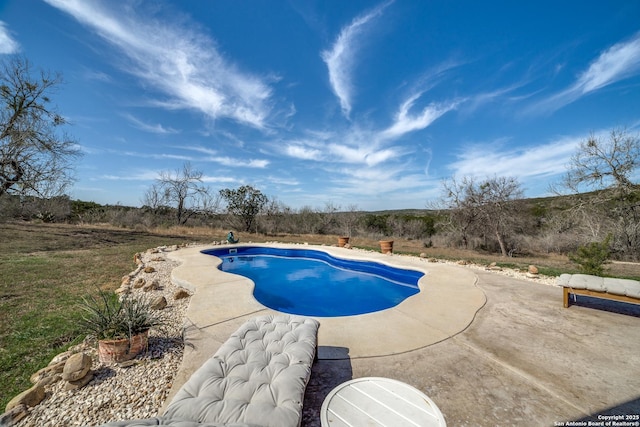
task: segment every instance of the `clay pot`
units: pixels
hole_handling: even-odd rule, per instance
[[[133,359],[144,350],[148,347],[148,330],[141,333],[130,338],[109,340],[99,340],[98,345],[98,353],[100,361],[107,364],[118,363]]]
[[[392,253],[393,251],[393,241],[391,240],[384,240],[379,242],[381,248],[381,252],[384,253]]]
[[[342,236],[338,238],[338,245],[339,247],[343,247],[350,242],[349,241],[350,238],[345,236]]]

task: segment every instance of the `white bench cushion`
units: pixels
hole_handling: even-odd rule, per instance
[[[560,286],[575,289],[584,289],[599,292],[606,292],[614,295],[631,297],[640,299],[640,282],[635,280],[616,278],[604,278],[596,276],[581,274],[561,274],[555,282]]]
[[[100,427],[147,427],[156,426],[179,427],[261,427],[259,426],[242,423],[223,424],[219,423],[202,423],[186,420],[166,419],[162,417],[155,418],[151,418],[113,422],[106,424],[104,424]]]
[[[244,423],[267,427],[300,427],[304,394],[316,353],[318,322],[314,319],[292,316],[280,315],[276,316],[263,316],[249,320],[224,343],[212,358],[196,371],[177,393],[163,416],[167,418],[191,420],[203,423]]]
[[[569,283],[569,287],[577,289],[587,289],[593,291],[602,292],[606,292],[606,289],[604,285],[604,280],[602,277],[583,274],[574,274],[570,279]]]

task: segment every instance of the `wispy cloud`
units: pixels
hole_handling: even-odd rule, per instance
[[[107,74],[103,72],[91,70],[87,69],[84,73],[83,76],[85,79],[95,81],[106,83],[108,83],[112,82],[112,78]]]
[[[128,61],[123,68],[141,79],[145,84],[153,87],[170,99],[156,102],[161,107],[198,110],[213,119],[225,118],[256,128],[264,128],[271,109],[270,100],[272,89],[264,79],[240,70],[219,53],[213,40],[198,32],[188,19],[176,17],[171,20],[161,20],[147,11],[136,10],[144,5],[140,2],[123,4],[103,1],[86,2],[81,0],[44,0],[49,4],[69,14],[115,47]]]
[[[336,171],[332,174],[335,178],[332,186],[327,189],[325,200],[336,199],[341,200],[345,203],[358,205],[360,209],[380,209],[387,205],[389,209],[397,209],[401,207],[414,207],[425,206],[429,200],[438,196],[440,182],[422,173],[408,171],[403,164],[396,167],[384,167],[384,179],[381,179],[381,171],[377,168],[344,168]]]
[[[143,170],[145,171],[140,171],[128,173],[123,173],[119,175],[103,175],[93,180],[122,181],[154,181],[160,178],[161,174],[159,171],[151,170]],[[219,176],[203,175],[201,179],[205,183],[234,183],[239,181],[235,178],[226,176]]]
[[[287,156],[303,160],[321,160],[323,157],[322,151],[318,148],[310,147],[305,143],[291,143],[293,144],[288,144],[284,147],[284,151]]]
[[[357,164],[364,164],[368,166],[374,166],[384,162],[392,158],[397,158],[400,153],[393,149],[378,149],[371,147],[360,146],[355,148],[346,145],[333,143],[327,147],[329,157],[341,162]]]
[[[123,116],[137,128],[146,132],[157,134],[175,134],[180,132],[172,128],[166,128],[160,124],[147,124],[130,114],[124,114]]]
[[[565,173],[567,164],[579,145],[580,141],[584,140],[585,136],[570,136],[559,138],[551,142],[527,148],[505,149],[508,141],[503,140],[488,144],[478,144],[466,147],[458,156],[458,160],[448,165],[448,169],[452,171],[452,175],[481,177],[492,176],[513,176],[523,180],[535,178],[551,177]]]
[[[18,43],[12,36],[6,25],[3,21],[0,21],[0,54],[11,54],[15,53],[19,51],[20,47]]]
[[[300,184],[300,180],[293,178],[286,178],[274,176],[268,176],[267,178],[270,183],[276,185],[296,186]]]
[[[248,159],[236,158],[220,155],[218,151],[208,148],[200,146],[183,146],[179,149],[198,152],[207,156],[205,157],[200,156],[192,159],[194,161],[211,162],[234,167],[242,167],[262,169],[267,167],[270,163],[267,159]]]
[[[205,175],[202,177],[202,181],[206,183],[236,183],[240,181],[236,178],[228,176],[215,176]]]
[[[379,135],[384,139],[395,139],[407,133],[424,129],[441,116],[447,112],[456,108],[458,102],[451,102],[447,104],[443,104],[439,105],[432,103],[424,108],[418,114],[411,114],[410,111],[418,99],[422,96],[422,91],[409,97],[406,101],[402,103],[398,111],[395,116],[394,123]]]
[[[392,159],[396,159],[407,153],[407,150],[399,147],[380,147],[373,140],[377,138],[373,133],[367,139],[370,143],[359,142],[360,136],[354,136],[353,130],[344,134],[336,136],[335,140],[345,141],[340,143],[323,140],[299,140],[287,143],[281,146],[278,150],[284,155],[301,160],[306,160],[319,162],[342,163],[370,166],[374,166]]]
[[[540,102],[532,107],[531,111],[537,113],[551,112],[559,109],[573,102],[586,95],[609,85],[640,73],[640,31],[629,39],[615,44],[601,53],[577,79],[570,87]]]
[[[125,173],[118,175],[103,175],[97,178],[92,178],[96,180],[100,179],[112,181],[152,181],[158,179],[160,175],[157,171],[149,170],[145,170],[143,171],[138,171],[129,173]]]
[[[376,129],[372,126],[362,126],[358,124],[351,124],[346,130],[329,132],[318,132],[306,131],[310,138],[277,144],[279,151],[284,155],[298,159],[322,162],[343,163],[368,166],[373,166],[391,161],[397,162],[415,149],[410,146],[394,143],[405,134],[425,129],[445,113],[456,108],[459,102],[455,101],[439,104],[432,103],[412,114],[415,104],[424,93],[417,92],[407,98],[400,106],[393,119],[393,123],[385,129]]]
[[[321,51],[322,60],[327,64],[330,82],[334,93],[339,99],[343,114],[348,118],[352,107],[353,87],[351,76],[355,62],[362,40],[374,18],[382,14],[383,10],[392,2],[386,2],[370,11],[358,16],[347,26],[343,28],[330,50]]]

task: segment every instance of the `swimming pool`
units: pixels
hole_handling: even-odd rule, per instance
[[[222,262],[219,267],[223,271],[241,275],[249,278],[255,283],[254,296],[261,304],[278,311],[293,314],[323,317],[347,316],[374,312],[394,307],[407,298],[419,292],[418,281],[424,274],[423,272],[398,268],[375,262],[351,260],[335,257],[324,251],[301,249],[287,249],[266,247],[240,246],[232,248],[210,249],[201,252],[221,258]]]

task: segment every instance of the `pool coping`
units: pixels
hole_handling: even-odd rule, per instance
[[[430,262],[424,258],[318,245],[269,243],[245,243],[227,247],[257,246],[290,249],[308,249],[324,251],[335,257],[351,260],[374,261],[394,267],[418,270],[426,274],[417,282],[421,292],[408,298],[397,306],[381,311],[353,316],[331,317],[315,317],[321,324],[318,337],[319,359],[365,358],[385,356],[404,353],[438,343],[462,332],[471,324],[477,313],[486,304],[486,295],[477,285],[477,276],[470,270],[444,263]],[[192,297],[186,313],[185,344],[191,351],[185,351],[185,359],[190,353],[209,353],[195,355],[191,354],[192,365],[211,356],[215,351],[237,327],[249,317],[277,312],[260,304],[252,295],[254,283],[248,278],[219,270],[220,258],[200,252],[209,249],[221,249],[219,245],[204,245],[183,249],[170,253],[170,258],[181,264],[172,271],[172,282],[192,292]]]

